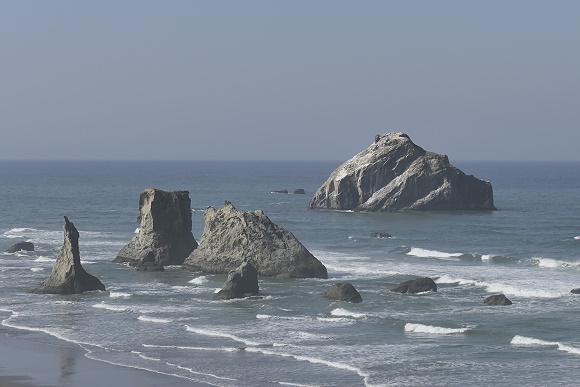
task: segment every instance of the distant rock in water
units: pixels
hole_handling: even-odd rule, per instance
[[[570,293],[575,294],[580,294],[580,288],[574,288],[576,289],[572,289],[570,292]]]
[[[27,290],[28,292],[42,294],[46,293],[51,294],[76,294],[96,290],[105,290],[105,287],[99,279],[87,273],[83,268],[80,261],[79,241],[79,234],[73,223],[72,224],[65,215],[64,220],[64,243],[58,255],[50,277],[37,286]]]
[[[391,234],[383,232],[373,232],[375,233],[371,233],[370,236],[372,238],[376,238],[381,239],[390,238],[392,237]]]
[[[377,212],[384,211],[413,210],[495,210],[491,183],[466,174],[450,164],[447,156],[427,151],[414,144],[405,133],[390,133],[385,135],[377,135],[373,144],[337,168],[317,191],[309,203],[310,208]]]
[[[390,289],[391,292],[396,292],[406,294],[413,294],[425,292],[437,292],[437,286],[435,282],[431,278],[427,277],[410,280],[402,283]]]
[[[189,254],[198,246],[194,238],[192,232],[191,202],[188,191],[167,191],[155,189],[146,189],[140,194],[139,209],[139,236],[133,238],[129,244],[122,248],[113,262],[118,263],[127,263],[141,271],[162,271],[164,265],[181,265]]]
[[[258,273],[255,267],[250,263],[244,262],[236,269],[230,272],[227,279],[222,288],[218,293],[214,294],[213,300],[226,300],[236,298],[244,298],[242,297],[257,295],[259,290],[258,279]]]
[[[271,193],[278,194],[288,194],[288,190],[284,189],[282,190],[275,190],[271,191]]]
[[[354,303],[358,303],[362,302],[362,297],[352,284],[348,283],[337,283],[332,286],[325,292],[324,297],[332,299]]]
[[[504,294],[501,294],[497,295],[493,295],[488,297],[484,299],[484,304],[490,306],[503,306],[512,305],[512,303]]]
[[[293,194],[304,194],[306,193],[304,189],[298,189],[294,190]]]
[[[8,253],[14,253],[20,251],[34,251],[34,245],[32,242],[22,241],[24,242],[19,242],[13,245],[8,249],[5,251]]]
[[[259,276],[289,278],[327,278],[327,271],[324,265],[317,259],[296,239],[292,233],[275,224],[260,210],[252,212],[236,210],[230,202],[226,200],[224,207],[217,209],[209,206],[204,215],[205,224],[200,246],[184,261],[183,268],[192,271],[199,271],[207,273],[228,273],[236,268],[245,261],[249,262],[257,269]]]

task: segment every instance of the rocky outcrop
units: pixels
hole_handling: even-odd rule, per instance
[[[271,193],[276,194],[288,194],[288,190],[286,189],[282,189],[284,190],[275,190],[271,191]]]
[[[572,289],[570,292],[570,293],[575,294],[580,294],[580,288],[574,288],[576,289]]]
[[[497,295],[493,295],[488,297],[484,299],[484,304],[490,306],[503,306],[512,305],[512,303],[504,294],[501,294]]]
[[[324,297],[336,300],[349,302],[354,303],[358,303],[362,302],[362,297],[352,284],[348,283],[337,283],[332,286],[325,292]]]
[[[382,239],[391,238],[392,236],[391,234],[383,232],[374,232],[370,234],[370,237],[373,238]]]
[[[213,296],[213,300],[226,300],[236,298],[244,298],[242,297],[257,295],[259,290],[258,279],[258,273],[255,267],[250,263],[244,261],[237,269],[230,272],[221,290]]]
[[[8,253],[14,253],[20,251],[34,251],[34,244],[31,242],[23,241],[17,243],[13,245],[8,249],[5,251]]]
[[[305,190],[300,188],[301,189],[295,189],[293,193],[294,194],[304,194],[306,193]]]
[[[437,292],[437,286],[435,282],[431,278],[427,277],[410,280],[402,283],[390,289],[391,292],[394,292],[406,294],[415,294],[425,292]]]
[[[50,277],[37,286],[26,291],[33,293],[64,294],[76,294],[96,290],[105,290],[105,287],[99,279],[87,273],[83,268],[80,261],[79,241],[79,234],[73,223],[72,224],[65,215],[64,220],[64,243],[58,255]]]
[[[188,191],[167,191],[155,189],[146,189],[140,194],[139,209],[139,236],[133,238],[129,244],[122,248],[113,262],[118,263],[126,263],[140,270],[147,271],[162,270],[164,265],[181,265],[189,254],[198,246],[194,238],[192,232],[191,203]]]
[[[465,174],[450,164],[447,156],[426,151],[413,143],[405,133],[391,133],[384,135],[377,135],[373,144],[337,168],[317,191],[309,203],[309,208],[362,211],[433,210],[494,210],[492,187],[490,183]]]
[[[207,208],[204,215],[205,225],[200,245],[184,262],[183,269],[208,273],[228,273],[236,268],[244,261],[250,262],[257,269],[259,276],[289,278],[306,278],[310,277],[327,278],[327,271],[324,265],[317,259],[296,239],[292,233],[275,224],[260,210],[252,212],[238,211],[230,202],[226,201],[223,207],[218,209],[211,207]]]

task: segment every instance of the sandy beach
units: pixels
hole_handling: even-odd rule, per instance
[[[152,372],[109,364],[87,358],[84,350],[76,345],[59,340],[39,333],[16,330],[0,326],[0,387],[25,387],[40,386],[44,387],[69,386],[100,387],[100,386],[151,387],[163,385],[168,387],[187,386],[205,386],[207,385],[176,377],[163,375]]]

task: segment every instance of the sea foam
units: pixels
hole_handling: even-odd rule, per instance
[[[470,330],[472,328],[463,327],[465,328],[449,328],[434,326],[420,324],[414,323],[407,323],[404,328],[405,332],[419,333],[430,334],[435,334],[439,335],[441,334],[446,335],[451,334],[464,333]]]
[[[197,277],[189,281],[189,283],[199,285],[201,285],[208,282],[209,281],[206,276],[199,276],[201,277]]]

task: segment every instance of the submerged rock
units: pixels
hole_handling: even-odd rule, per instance
[[[213,296],[213,300],[226,300],[236,298],[240,298],[257,295],[259,290],[258,279],[258,273],[255,267],[250,263],[244,261],[237,269],[230,272],[221,290]]]
[[[373,144],[337,168],[317,191],[309,203],[309,208],[364,211],[431,210],[494,210],[492,187],[490,183],[465,174],[450,164],[447,156],[427,151],[414,144],[405,133],[390,133],[385,135],[377,135]]]
[[[427,277],[410,280],[402,283],[390,289],[391,292],[396,292],[406,294],[413,294],[425,292],[437,292],[437,286],[435,282],[431,278]]]
[[[372,238],[376,238],[380,239],[391,238],[392,236],[391,234],[383,232],[373,232],[375,233],[371,233],[370,236]]]
[[[34,251],[34,244],[31,242],[23,241],[15,244],[6,250],[7,253],[14,253],[20,251]]]
[[[105,290],[105,287],[99,279],[87,273],[81,265],[80,258],[79,243],[78,245],[79,234],[73,223],[72,224],[65,215],[64,220],[64,242],[52,270],[50,277],[37,286],[26,291],[33,293],[66,294],[76,294],[94,290]]]
[[[288,194],[288,190],[286,189],[282,189],[284,190],[277,190],[271,191],[271,193],[280,194]]]
[[[259,276],[289,278],[306,278],[310,277],[327,278],[327,271],[324,265],[317,259],[296,239],[292,233],[275,224],[260,210],[252,212],[236,210],[230,202],[226,200],[224,207],[217,209],[209,206],[204,215],[205,225],[200,244],[184,262],[183,269],[208,273],[228,273],[236,268],[244,261],[250,262],[257,269]]]
[[[138,220],[140,224],[138,237],[134,237],[129,244],[122,248],[113,262],[118,263],[125,263],[144,271],[161,271],[164,265],[181,265],[189,254],[198,246],[192,234],[191,203],[188,191],[167,191],[155,189],[146,189],[140,194],[139,209],[140,214]]]
[[[493,295],[488,297],[484,299],[484,304],[490,306],[503,306],[512,305],[512,303],[504,294],[501,294],[497,295]]]
[[[362,297],[352,284],[348,283],[337,283],[332,286],[325,292],[324,297],[341,301],[356,303],[362,302]]]

